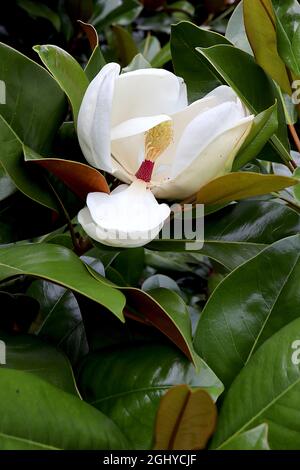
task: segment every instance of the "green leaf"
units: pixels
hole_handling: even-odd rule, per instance
[[[295,78],[299,78],[300,69],[299,52],[299,32],[300,10],[299,4],[297,0],[289,0],[284,2],[276,0],[273,0],[273,4],[276,15],[277,37],[278,45],[277,45],[279,54],[287,66],[296,76]]]
[[[84,70],[86,75],[91,82],[100,71],[106,63],[105,59],[102,53],[99,43],[99,37],[97,32],[93,25],[84,22],[79,20],[78,22],[88,38],[92,52],[88,62]],[[93,4],[92,7],[93,10]]]
[[[236,47],[248,53],[249,54],[253,55],[253,53],[247,37],[245,28],[243,10],[243,1],[241,1],[236,7],[233,12],[228,22],[225,37]]]
[[[39,302],[40,308],[38,322],[35,322],[34,331],[40,339],[44,339],[55,345],[64,351],[73,364],[78,363],[78,360],[88,352],[88,345],[84,326],[79,305],[74,295],[71,291],[52,283],[45,281],[37,280],[32,283],[27,291],[27,295],[31,296]]]
[[[158,68],[162,67],[172,59],[170,46],[170,42],[169,42],[164,45],[151,61],[151,63],[152,67],[157,68]]]
[[[17,0],[18,6],[25,10],[28,14],[34,18],[43,18],[51,22],[51,23],[58,32],[61,28],[61,21],[59,15],[48,7],[48,6],[42,3],[38,3],[28,0]]]
[[[19,52],[4,44],[0,43],[0,73],[1,79],[5,82],[7,91],[5,104],[0,104],[0,113],[3,118],[25,144],[37,151],[47,151],[62,122],[66,110],[64,94],[53,79],[45,69]]]
[[[279,191],[287,187],[296,185],[298,181],[296,178],[274,175],[246,172],[235,172],[216,178],[201,188],[197,194],[197,203],[208,204],[222,204],[233,201],[266,194],[273,192]]]
[[[215,428],[217,415],[216,407],[210,396],[205,390],[197,389],[193,391],[185,384],[176,386],[168,390],[161,400],[156,419],[155,436],[155,450],[187,450],[204,449]]]
[[[113,25],[112,28],[116,41],[116,45],[118,50],[122,66],[127,66],[139,52],[136,44],[133,38],[129,32],[124,28],[118,25]]]
[[[285,117],[279,97],[274,85],[261,68],[257,65],[252,57],[248,54],[231,46],[225,45],[220,45],[204,49],[197,48],[198,52],[206,58],[226,83],[234,89],[251,112],[257,115],[273,105],[276,100],[278,101],[278,120],[279,124],[277,133],[271,137],[270,142],[276,155],[286,162],[290,161],[289,147],[287,135]]]
[[[0,339],[5,342],[6,348],[6,364],[1,366],[1,370],[4,368],[27,371],[43,379],[61,389],[67,392],[78,396],[78,392],[72,370],[68,358],[56,348],[37,338],[31,335],[24,335],[10,336],[0,331]],[[9,311],[4,313],[9,316]]]
[[[243,0],[244,21],[246,32],[257,62],[277,83],[286,94],[291,94],[291,87],[290,82],[285,65],[278,53],[277,46],[276,23],[276,19],[271,0],[256,0],[254,3],[253,0]]]
[[[200,252],[220,263],[230,270],[234,269],[260,252],[269,245],[282,238],[294,235],[300,231],[300,223],[299,214],[287,207],[274,201],[244,201],[237,204],[230,205],[221,211],[211,215],[205,218],[205,236],[204,245]],[[168,240],[157,240],[146,246],[156,251],[164,251],[181,252],[186,250],[186,240],[181,240],[172,239]],[[197,246],[194,250],[198,251]]]
[[[7,175],[9,175],[13,184],[24,194],[32,199],[32,200],[58,212],[59,210],[57,202],[46,181],[43,175],[39,175],[39,177],[27,168],[24,160],[23,151],[23,145],[21,141],[13,130],[0,114],[0,140],[1,146],[0,161]]]
[[[108,3],[107,0],[98,0],[91,22],[95,27],[99,31],[112,24],[118,23],[128,14],[130,22],[135,18],[131,18],[133,12],[133,16],[134,16],[141,11],[141,4],[136,0],[122,0],[122,3],[118,0],[110,0]]]
[[[189,312],[187,306],[181,297],[174,292],[163,288],[152,289],[146,293],[142,290],[124,285],[124,280],[115,269],[114,271],[118,274],[115,280],[116,284],[110,284],[120,290],[126,295],[127,301],[127,311],[124,313],[130,313],[130,317],[140,322],[151,325],[156,328],[164,334],[196,365],[198,357],[194,351],[192,341],[192,327]],[[102,277],[88,266],[88,268],[93,276],[101,281]]]
[[[0,368],[0,412],[1,416],[0,429],[0,448],[8,450],[34,450],[38,449],[51,450],[71,450],[128,449],[128,443],[119,428],[107,417],[75,396],[65,392],[30,373],[26,372]]]
[[[97,45],[97,46],[93,51],[91,56],[86,66],[84,71],[90,82],[92,81],[101,70],[106,63],[106,62],[102,53],[99,45]]]
[[[146,37],[139,45],[140,52],[141,52],[147,61],[151,62],[158,53],[160,52],[161,48],[160,43],[156,36],[152,36],[150,32]]]
[[[293,190],[295,199],[300,202],[300,183],[294,187]],[[293,177],[298,178],[300,181],[300,168],[298,167],[294,172]]]
[[[87,268],[77,256],[71,251],[66,248],[51,244],[40,243],[15,246],[0,249],[0,281],[16,275],[25,274],[41,278],[56,283],[73,290],[99,303],[107,308],[120,319],[123,320],[123,310],[125,302],[124,295],[108,285],[108,281],[98,275],[97,281],[90,273]]]
[[[141,53],[140,53],[136,55],[128,65],[127,67],[123,68],[122,73],[125,73],[141,69],[151,68],[151,64],[147,61]]]
[[[214,398],[221,393],[222,388],[216,377],[199,358],[199,368],[198,373],[192,364],[177,350],[171,346],[167,345],[152,344],[148,345],[137,344],[130,347],[112,348],[88,355],[79,372],[79,387],[84,399],[108,416],[119,426],[131,444],[132,448],[139,449],[148,449],[152,448],[156,414],[161,398],[167,390],[173,386],[184,383],[193,388],[202,388],[213,394]],[[130,370],[130,374],[124,374],[124,370]]]
[[[142,285],[142,289],[146,292],[150,291],[153,289],[160,288],[164,288],[175,292],[183,298],[183,294],[180,288],[176,282],[171,278],[165,275],[160,274],[156,274],[154,275],[149,277],[144,281]]]
[[[277,102],[274,105],[257,115],[254,120],[251,131],[240,150],[234,161],[233,166],[234,171],[238,170],[259,155],[267,142],[277,130],[278,126],[277,107]]]
[[[129,286],[137,286],[142,276],[145,264],[144,255],[144,248],[130,248],[132,249],[124,250],[118,254],[112,262],[110,266],[118,271]]]
[[[204,96],[213,89],[222,84],[222,80],[219,75],[213,69],[203,55],[197,54],[196,47],[210,47],[219,44],[231,44],[229,41],[219,34],[198,27],[189,22],[184,21],[172,27],[171,36],[171,50],[173,63],[176,75],[182,77],[187,84],[189,100],[192,102]]]
[[[66,110],[64,94],[47,71],[28,58],[6,45],[0,43],[0,73],[1,79],[6,85],[6,102],[0,105],[0,143],[1,147],[0,162],[5,171],[9,175],[16,187],[28,196],[38,202],[55,210],[57,209],[57,205],[42,175],[37,175],[24,165],[22,147],[22,142],[39,152],[48,151],[54,137],[61,124]]]
[[[300,423],[299,419],[300,383],[299,341],[300,319],[298,318],[280,330],[266,341],[258,350],[233,383],[226,396],[220,412],[217,431],[212,442],[212,447],[221,449],[231,443],[235,437],[246,431],[263,423],[268,423],[269,429],[269,440],[270,448],[276,450],[300,450]],[[226,356],[223,352],[222,359]],[[284,310],[284,314],[288,313]]]
[[[247,450],[269,450],[268,437],[268,424],[261,424],[255,428],[245,432],[241,433],[235,437],[229,442],[222,447],[222,450],[240,450],[238,451]]]
[[[75,124],[77,121],[78,115],[80,107],[84,94],[89,83],[88,79],[78,62],[69,54],[65,50],[53,45],[38,45],[33,48],[38,54],[41,60],[52,74],[57,82],[68,97],[72,106]]]
[[[300,247],[300,236],[296,235],[279,241],[231,273],[219,286],[210,298],[203,311],[197,327],[194,339],[194,345],[196,350],[227,386],[231,383],[243,367],[250,361],[253,354],[263,343],[281,328],[298,317],[300,298],[298,291],[298,280],[300,273],[299,251]],[[237,285],[239,293],[237,296]]]

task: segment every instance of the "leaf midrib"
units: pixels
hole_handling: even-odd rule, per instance
[[[297,386],[300,382],[300,377],[298,377],[296,381],[290,385],[277,396],[271,400],[271,402],[264,407],[253,417],[238,430],[218,446],[217,449],[218,450],[220,449],[238,435],[249,427],[253,421],[254,421],[267,410],[275,403],[279,400],[295,386]]]
[[[246,366],[252,356],[252,355],[261,336],[269,320],[278,301],[281,295],[297,265],[299,261],[300,256],[300,252],[296,258],[296,259],[293,264],[281,287],[281,288],[275,298],[272,306],[257,336],[249,353],[245,362],[245,366]]]

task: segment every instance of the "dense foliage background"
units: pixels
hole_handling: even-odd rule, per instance
[[[250,449],[300,449],[299,347],[300,343],[299,295],[300,203],[297,166],[299,161],[298,108],[291,100],[293,82],[300,77],[300,8],[297,0],[252,1],[256,5],[249,14],[247,0],[177,1],[143,0],[70,0],[44,1],[18,0],[9,2],[0,17],[0,79],[6,83],[6,103],[0,104],[0,337],[7,356],[0,355],[0,437],[0,449],[192,449],[197,448]],[[73,121],[87,86],[105,62],[118,61],[125,71],[148,67],[163,67],[185,78],[191,103],[224,82],[232,86],[256,117],[252,132],[236,158],[232,174],[199,193],[199,202],[206,204],[205,243],[201,251],[185,251],[184,240],[156,240],[144,248],[114,250],[91,241],[77,224],[76,215],[83,206],[92,180],[99,186],[104,183],[97,171],[88,167],[80,149]],[[110,186],[117,185],[112,177],[105,175]]]

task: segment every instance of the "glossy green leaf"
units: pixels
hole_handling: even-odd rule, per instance
[[[184,21],[172,27],[171,38],[171,50],[173,63],[176,74],[184,79],[187,85],[189,100],[192,102],[202,97],[215,88],[223,83],[218,73],[216,73],[204,56],[197,53],[196,47],[210,47],[219,44],[230,44],[229,41],[219,34],[198,27],[189,22]]]
[[[182,296],[182,292],[177,283],[171,278],[165,275],[160,274],[156,274],[152,276],[151,276],[144,281],[142,285],[142,290],[146,291],[144,292],[150,291],[153,289],[159,288],[163,288],[168,289],[175,292],[181,296]]]
[[[151,344],[147,345],[137,344],[132,347],[112,348],[88,355],[79,373],[79,387],[84,399],[108,416],[118,425],[125,435],[133,448],[138,449],[151,449],[153,445],[154,430],[156,414],[161,398],[170,387],[184,383],[193,388],[203,388],[215,397],[221,393],[222,388],[217,378],[199,358],[199,369],[197,373],[194,367],[179,351],[168,345]],[[131,371],[124,375],[124,370]]]
[[[7,45],[0,43],[0,77],[6,84],[7,91],[6,96],[6,103],[0,106],[0,113],[22,141],[23,142],[37,151],[47,150],[62,122],[66,110],[65,105],[65,97],[55,81],[44,68]]]
[[[15,370],[21,370],[29,372],[43,379],[68,393],[78,395],[78,391],[76,385],[71,366],[66,356],[53,346],[32,335],[22,335],[10,336],[0,331],[0,339],[5,342],[6,348],[6,364],[1,366],[1,368],[7,368]],[[3,312],[7,315],[11,312]]]
[[[79,20],[78,22],[88,38],[90,45],[92,53],[84,70],[89,80],[92,81],[100,71],[106,63],[105,59],[102,53],[99,42],[99,37],[97,32],[93,25],[84,22]]]
[[[6,85],[6,97],[5,104],[0,104],[0,141],[1,149],[0,160],[1,164],[17,188],[31,198],[40,203],[55,210],[57,205],[47,186],[41,174],[35,175],[30,169],[25,167],[23,159],[22,142],[39,152],[47,151],[63,119],[66,109],[65,96],[48,72],[40,66],[17,51],[6,45],[0,43],[0,77]]]
[[[277,133],[271,137],[270,142],[274,151],[281,159],[286,162],[290,160],[289,147],[287,136],[285,117],[277,92],[272,82],[261,68],[257,65],[252,57],[248,54],[231,46],[225,45],[218,45],[207,49],[197,48],[197,51],[206,58],[226,83],[234,89],[251,112],[258,114],[273,106],[275,101],[278,100],[278,120],[279,124]]]
[[[222,450],[236,450],[240,451],[251,450],[269,450],[268,437],[268,424],[261,424],[255,428],[244,432],[239,434],[222,447]]]
[[[213,293],[202,313],[194,339],[194,345],[196,350],[207,362],[227,386],[231,383],[238,373],[249,361],[256,350],[269,338],[281,328],[298,317],[300,301],[298,282],[300,271],[299,253],[300,247],[300,236],[296,235],[277,242],[230,274]]]
[[[270,448],[276,450],[300,450],[300,423],[299,419],[300,383],[299,341],[300,319],[297,318],[272,336],[259,348],[233,383],[226,396],[220,411],[218,427],[212,443],[212,447],[221,449],[231,443],[235,437],[246,431],[263,423],[268,423],[269,429],[269,440]],[[286,310],[282,313],[287,314]]]
[[[65,288],[46,281],[39,280],[32,282],[26,294],[38,300],[40,306],[39,317],[32,329],[38,337],[47,340],[64,351],[73,364],[77,363],[80,358],[88,353],[88,345],[84,326],[80,309],[77,301],[73,293]]]
[[[35,46],[34,49],[38,54],[41,60],[52,74],[57,82],[68,97],[72,106],[74,118],[74,121],[77,122],[79,110],[83,97],[89,82],[83,70],[77,61],[69,54],[65,50],[53,45],[43,45],[39,46]]]
[[[155,450],[188,450],[205,449],[208,441],[215,429],[217,413],[216,407],[211,397],[205,390],[197,389],[192,391],[188,386],[183,384],[175,386],[168,390],[161,400],[156,419],[155,434]]]
[[[211,181],[200,189],[197,195],[197,203],[208,204],[222,204],[236,200],[239,200],[261,195],[267,194],[281,190],[287,187],[295,186],[298,181],[296,178],[288,177],[277,175],[264,174],[248,172],[234,172],[217,178]]]
[[[274,105],[257,115],[254,120],[251,131],[241,148],[233,163],[233,170],[236,171],[258,156],[267,142],[273,135],[276,131],[278,126],[277,107],[277,104]]]
[[[66,248],[51,244],[40,243],[15,246],[0,249],[0,280],[22,274],[38,277],[61,285],[82,294],[106,307],[123,321],[123,315],[122,311],[124,307],[125,301],[123,294],[108,285],[109,282],[99,276],[97,280],[90,274],[87,268],[77,256],[71,251]]]
[[[97,410],[73,395],[69,394],[28,372],[0,368],[0,412],[1,416],[0,429],[0,448],[8,450],[60,450],[71,450],[128,449],[128,443],[119,428],[107,417]]]
[[[118,271],[129,286],[137,286],[142,276],[145,264],[144,253],[144,248],[134,248],[132,249],[124,250],[116,256],[110,265],[112,267]]]
[[[282,238],[294,235],[300,231],[300,223],[299,214],[287,207],[274,201],[244,201],[237,204],[230,205],[221,211],[211,215],[205,218],[205,236],[204,245],[200,252],[220,263],[230,270],[235,268],[259,253],[270,244]],[[164,251],[181,252],[186,250],[186,240],[168,240],[157,240],[146,246],[157,251]],[[196,246],[195,251],[199,250]]]
[[[288,68],[295,74],[295,78],[299,78],[300,71],[299,50],[299,32],[300,10],[300,6],[298,0],[286,0],[288,1],[273,0],[274,9],[276,13],[277,39],[278,41],[278,51]]]
[[[289,77],[284,63],[278,53],[277,46],[276,23],[276,19],[271,0],[256,0],[254,3],[253,0],[243,0],[244,21],[246,32],[257,62],[277,83],[285,93],[291,94],[291,89]]]
[[[35,201],[45,206],[58,212],[59,210],[56,198],[51,191],[44,176],[40,174],[38,175],[28,168],[26,168],[23,152],[23,146],[21,141],[13,130],[0,114],[0,141],[1,145],[0,162],[5,170],[6,174],[10,176],[12,182],[21,192]]]

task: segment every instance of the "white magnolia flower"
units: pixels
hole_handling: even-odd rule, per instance
[[[156,198],[181,200],[194,194],[209,181],[230,171],[235,157],[251,128],[253,118],[230,87],[221,86],[202,99],[188,105],[186,86],[182,79],[165,70],[152,68],[120,74],[120,66],[114,62],[105,66],[90,84],[85,94],[78,117],[78,138],[86,160],[93,166],[111,174],[125,183],[110,194],[92,193],[88,195],[86,208],[79,213],[78,220],[85,230],[92,238],[108,245],[121,246],[139,246],[148,242],[158,234],[171,211],[167,204],[158,204]]]

